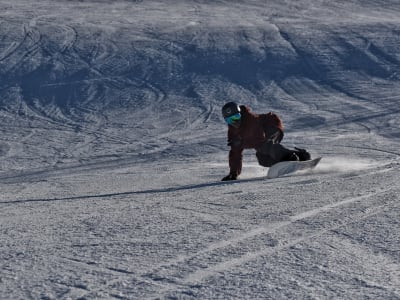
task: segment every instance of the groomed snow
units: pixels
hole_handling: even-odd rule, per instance
[[[400,3],[394,0],[358,1],[274,1],[134,1],[0,0],[0,299],[400,299],[400,176]],[[273,179],[266,179],[267,169],[258,166],[253,150],[245,150],[243,172],[238,181],[221,183],[221,178],[228,174],[226,127],[220,115],[221,106],[229,100],[248,105],[256,112],[274,111],[282,117],[286,130],[284,145],[308,148],[313,157],[322,156],[322,161],[314,171]]]

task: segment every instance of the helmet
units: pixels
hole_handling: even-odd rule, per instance
[[[234,102],[227,102],[222,108],[222,114],[224,119],[233,115],[240,113],[240,108],[238,104]]]
[[[224,119],[227,124],[234,127],[235,128],[239,128],[241,124],[241,117],[240,108],[238,104],[234,102],[227,102],[222,108],[222,114]]]

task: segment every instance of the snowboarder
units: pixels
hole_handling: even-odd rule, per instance
[[[283,124],[279,116],[274,113],[270,112],[266,114],[258,114],[251,112],[249,107],[232,102],[228,102],[222,108],[222,114],[225,121],[228,125],[228,144],[231,148],[229,154],[229,161],[230,173],[222,179],[222,181],[235,180],[240,175],[242,167],[243,149],[255,149],[257,158],[260,165],[265,167],[269,167],[276,163],[283,161],[301,161],[310,160],[311,156],[306,150],[297,148],[293,150],[287,148],[280,144],[284,134]]]

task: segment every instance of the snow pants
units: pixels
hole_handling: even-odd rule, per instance
[[[277,128],[276,131],[270,134],[270,138],[265,142],[257,149],[256,156],[260,165],[265,167],[269,167],[278,162],[288,160],[293,160],[293,155],[294,151],[287,148],[280,144],[283,137],[283,133]]]

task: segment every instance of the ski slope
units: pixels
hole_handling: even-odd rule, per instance
[[[400,299],[400,173],[400,2],[392,0],[361,1],[261,0],[210,1],[46,0],[0,0],[0,299]],[[273,111],[282,117],[286,130],[283,145],[308,149],[312,157],[324,157],[314,171],[267,180],[267,169],[258,166],[253,150],[245,150],[243,171],[238,181],[220,182],[229,171],[225,124],[220,115],[221,106],[229,100],[248,105],[257,113]]]

